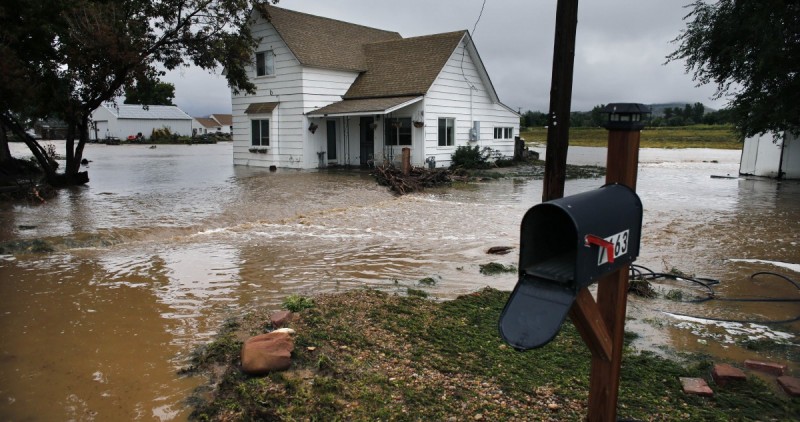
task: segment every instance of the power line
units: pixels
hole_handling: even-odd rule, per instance
[[[473,38],[476,31],[477,26],[482,16],[482,14],[484,10],[486,2],[486,0],[483,0],[482,6],[478,17],[473,27],[473,31],[472,32]]]

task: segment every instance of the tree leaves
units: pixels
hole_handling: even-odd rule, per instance
[[[685,60],[685,70],[700,84],[717,84],[716,98],[730,97],[729,107],[737,130],[744,137],[771,132],[777,133],[785,131],[800,133],[800,103],[796,100],[800,87],[800,3],[795,1],[773,0],[720,0],[714,3],[698,0],[688,6],[692,10],[685,18],[688,27],[673,41],[679,44],[678,48],[667,57],[667,61]]]

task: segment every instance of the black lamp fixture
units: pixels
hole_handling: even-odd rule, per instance
[[[645,122],[651,114],[650,108],[644,104],[636,103],[610,103],[601,110],[602,113],[606,113],[608,117],[604,123],[603,127],[610,130],[614,130],[629,131],[640,130],[645,126]]]

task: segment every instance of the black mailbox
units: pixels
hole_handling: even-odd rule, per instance
[[[642,219],[642,204],[637,194],[625,185],[611,184],[595,190],[538,204],[525,213],[521,226],[519,279],[501,315],[499,326],[503,339],[516,349],[525,350],[545,345],[557,334],[579,290],[597,281],[600,277],[634,261],[639,253]]]

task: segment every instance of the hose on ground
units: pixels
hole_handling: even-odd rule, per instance
[[[789,303],[800,302],[800,298],[749,297],[728,298],[718,297],[712,286],[720,284],[720,281],[716,279],[700,277],[691,277],[681,274],[655,272],[649,268],[639,265],[632,264],[630,267],[630,280],[654,281],[660,279],[681,280],[696,284],[707,290],[707,296],[688,300],[681,300],[678,302],[691,303],[700,303],[715,300],[729,302],[753,302],[776,303]],[[775,324],[779,324],[792,323],[800,320],[800,315],[793,318],[782,320],[739,320],[712,318],[698,316],[670,313],[674,315],[702,319],[725,322],[740,323]],[[800,283],[784,275],[772,272],[764,271],[751,274],[750,279],[753,280],[758,276],[771,275],[779,278],[791,284],[800,291]]]

